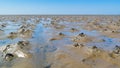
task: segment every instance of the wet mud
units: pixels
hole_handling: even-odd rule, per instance
[[[0,16],[0,68],[120,68],[120,20],[120,16]]]

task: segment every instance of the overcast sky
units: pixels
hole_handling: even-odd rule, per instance
[[[16,14],[83,14],[81,15],[88,14],[120,14],[120,0],[0,0],[0,13],[1,15]]]

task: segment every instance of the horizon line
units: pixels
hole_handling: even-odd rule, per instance
[[[0,16],[120,16],[120,14],[0,14]]]

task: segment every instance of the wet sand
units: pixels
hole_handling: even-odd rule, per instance
[[[0,68],[120,68],[120,20],[120,16],[0,16]]]

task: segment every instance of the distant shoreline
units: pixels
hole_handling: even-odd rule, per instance
[[[0,15],[1,16],[120,16],[120,14],[116,15],[117,14],[113,15],[109,15],[105,14],[107,15],[103,14],[104,15],[100,14],[96,15],[97,14],[82,14],[84,15],[80,14],[42,14],[44,15],[40,14],[12,14],[14,15],[11,14],[9,15]]]

